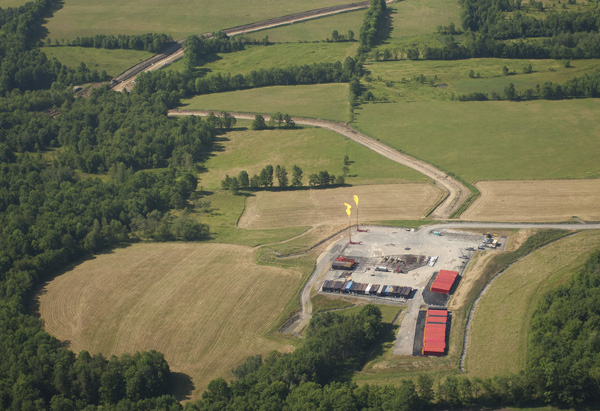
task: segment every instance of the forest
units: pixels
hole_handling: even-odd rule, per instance
[[[106,75],[81,66],[73,70],[47,58],[40,49],[42,23],[61,5],[59,0],[33,0],[20,7],[0,9],[0,410],[179,410],[184,408],[170,392],[174,377],[162,354],[154,351],[107,357],[74,352],[42,330],[42,321],[30,312],[29,304],[38,286],[68,266],[103,250],[133,241],[204,240],[210,236],[209,228],[193,219],[187,212],[198,183],[196,164],[211,154],[217,134],[231,125],[232,119],[167,118],[167,109],[176,106],[184,95],[280,84],[308,84],[326,82],[348,82],[363,75],[360,57],[334,63],[258,71],[244,75],[203,77],[200,73],[157,72],[141,75],[132,94],[111,92],[106,85],[91,91],[87,98],[75,97],[71,90],[76,84],[106,80]],[[235,380],[214,379],[199,401],[186,404],[186,410],[246,409],[403,410],[481,406],[554,404],[571,406],[598,400],[598,317],[599,258],[597,253],[570,282],[547,295],[534,317],[530,339],[532,350],[525,373],[482,380],[453,375],[436,382],[425,374],[394,387],[375,385],[357,386],[347,380],[386,336],[378,308],[368,305],[355,315],[325,314],[315,317],[293,354],[272,353],[264,358],[254,355],[234,370]],[[379,32],[384,3],[373,0],[360,43],[369,46],[371,28]],[[221,37],[209,52],[227,49],[229,40]],[[485,10],[490,1],[478,0],[469,9]],[[301,184],[302,170],[294,168],[292,185]],[[479,11],[465,27],[480,28]],[[286,169],[270,170],[270,176],[283,177]],[[500,11],[508,10],[503,2],[493,2]]]

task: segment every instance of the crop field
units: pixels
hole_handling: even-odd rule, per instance
[[[246,74],[255,70],[274,68],[282,68],[292,66],[317,63],[343,61],[349,56],[354,57],[358,46],[358,42],[331,43],[320,42],[316,43],[276,44],[267,46],[257,45],[248,47],[244,50],[233,53],[225,53],[219,54],[214,61],[206,62],[202,65],[202,69],[214,73]],[[165,68],[169,69],[183,71],[185,67],[182,59]]]
[[[210,190],[219,189],[221,180],[227,175],[236,177],[241,170],[246,170],[250,176],[257,174],[268,164],[286,166],[291,181],[292,166],[297,165],[303,169],[303,182],[308,186],[308,176],[326,169],[330,174],[342,175],[343,159],[346,154],[352,162],[349,166],[349,176],[346,180],[346,184],[364,184],[410,182],[428,182],[426,177],[409,168],[382,157],[370,150],[329,130],[314,128],[305,128],[293,130],[278,129],[257,131],[251,130],[232,131],[226,134],[218,144],[218,152],[207,160],[204,166],[209,172],[200,175],[201,185]]]
[[[429,162],[472,182],[484,180],[518,180],[571,178],[600,178],[600,171],[597,160],[600,156],[600,118],[597,114],[600,107],[599,99],[582,99],[561,101],[500,102],[401,102],[386,104],[366,104],[358,111],[357,124],[361,130],[395,148]]]
[[[46,25],[50,38],[67,39],[98,34],[137,34],[155,32],[170,34],[175,39],[183,38],[191,34],[199,34],[295,13],[333,5],[344,4],[343,0],[305,0],[301,2],[268,0],[259,4],[238,0],[231,0],[227,2],[214,2],[207,0],[176,0],[170,1],[130,0],[126,2],[113,0],[107,0],[100,2],[90,2],[86,0],[68,0]]]
[[[343,224],[348,221],[345,211],[344,202],[352,203],[352,196],[356,194],[361,198],[359,216],[359,221],[365,221],[399,219],[421,219],[436,203],[441,197],[441,192],[433,185],[422,183],[408,183],[404,184],[375,185],[279,192],[258,192],[255,196],[247,198],[246,207],[238,225],[244,228],[269,228],[290,227],[302,225]],[[356,214],[353,214],[353,223],[355,223]]]
[[[570,277],[587,259],[587,255],[598,247],[598,232],[582,232],[553,243],[531,254],[509,268],[497,278],[481,300],[475,313],[471,328],[466,366],[469,376],[489,377],[511,373],[517,373],[525,367],[527,348],[527,336],[531,317],[544,293],[550,290]]]
[[[365,84],[375,89],[375,94],[379,97],[385,97],[392,101],[405,100],[413,101],[438,100],[450,100],[454,96],[476,92],[504,94],[504,88],[513,82],[518,92],[529,88],[533,89],[547,81],[561,84],[572,78],[597,71],[600,67],[600,59],[580,60],[571,63],[572,67],[567,68],[563,62],[554,60],[503,59],[489,58],[448,61],[435,61],[431,60],[411,61],[407,60],[374,62],[365,66],[371,73],[373,81]],[[424,85],[414,79],[422,74],[427,80]],[[505,76],[502,71],[503,66],[507,66],[511,74]],[[524,69],[532,65],[532,73],[524,73]],[[473,70],[473,79],[468,75]],[[433,87],[428,81],[433,81]]]
[[[136,64],[151,57],[153,53],[135,50],[125,50],[119,49],[113,50],[79,47],[54,46],[50,47],[45,47],[41,50],[46,54],[48,58],[55,58],[63,64],[68,67],[76,68],[82,61],[88,68],[102,72],[104,69],[110,76],[114,77],[120,74]]]
[[[181,108],[187,110],[203,110],[252,112],[257,113],[271,113],[282,112],[294,116],[318,118],[345,122],[349,120],[350,108],[348,97],[348,84],[321,84],[319,85],[285,86],[278,86],[197,96],[190,99],[185,99]]]
[[[360,10],[321,18],[270,29],[248,34],[247,36],[256,39],[262,39],[267,35],[270,41],[277,42],[323,41],[331,36],[333,30],[337,30],[340,35],[347,35],[349,29],[355,33],[354,39],[357,40],[364,15],[366,10]]]
[[[301,276],[298,270],[255,265],[252,249],[248,247],[220,244],[165,243],[161,244],[139,244],[98,256],[81,264],[50,282],[39,297],[41,315],[45,322],[45,329],[59,339],[69,341],[70,349],[77,353],[83,349],[108,356],[141,350],[155,349],[163,352],[173,371],[185,373],[192,377],[195,388],[192,398],[197,398],[211,379],[218,377],[232,378],[230,370],[240,364],[249,355],[266,354],[272,350],[289,350],[287,346],[263,335],[282,311],[298,286]]]
[[[571,220],[575,216],[584,221],[600,221],[600,180],[594,180],[495,181],[480,182],[476,184],[482,195],[461,215],[461,219],[480,221],[533,222],[562,221]]]

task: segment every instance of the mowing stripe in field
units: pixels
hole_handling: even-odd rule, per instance
[[[297,288],[302,274],[297,270],[255,265],[251,247],[219,244],[169,243],[135,245],[98,256],[81,264],[50,282],[39,297],[41,315],[45,322],[45,330],[62,341],[69,341],[69,347],[76,353],[83,349],[107,356],[152,349],[163,352],[173,371],[182,372],[192,377],[195,388],[192,399],[197,398],[211,379],[219,377],[232,377],[230,370],[240,364],[248,355],[290,349],[285,345],[262,336],[281,312]]]

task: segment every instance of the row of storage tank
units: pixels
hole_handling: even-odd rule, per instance
[[[359,283],[351,280],[340,281],[332,280],[327,280],[323,282],[322,291],[327,292],[348,293],[352,294],[380,296],[385,297],[387,296],[399,298],[409,298],[412,291],[412,287],[387,285]]]
[[[443,356],[445,354],[446,346],[448,314],[448,310],[438,309],[429,309],[427,312],[423,338],[423,343],[422,354],[425,355]]]

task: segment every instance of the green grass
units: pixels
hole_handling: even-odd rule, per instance
[[[48,23],[49,37],[53,39],[70,39],[80,36],[88,36],[98,34],[136,34],[152,32],[170,33],[177,40],[191,34],[200,34],[298,12],[345,3],[343,0],[305,0],[301,2],[268,0],[259,4],[241,0],[230,0],[226,2],[215,2],[207,0],[179,0],[165,1],[131,0],[127,1],[107,0],[100,2],[91,2],[87,0],[68,0]]]
[[[218,143],[217,153],[206,161],[205,168],[209,171],[200,175],[201,184],[205,189],[212,190],[220,189],[220,183],[226,175],[237,176],[241,170],[246,170],[250,176],[257,174],[268,164],[275,166],[279,164],[286,167],[291,182],[292,166],[297,165],[302,168],[306,185],[310,174],[325,170],[335,175],[342,174],[343,159],[346,154],[352,162],[349,167],[350,173],[345,183],[356,185],[388,183],[395,183],[403,181],[420,182],[428,181],[422,175],[404,166],[382,157],[368,149],[331,131],[317,128],[304,128],[293,130],[274,129],[258,131],[250,130],[232,131],[223,136],[224,140]]]
[[[354,39],[358,39],[360,29],[365,12],[365,10],[350,12],[284,26],[261,31],[249,34],[248,37],[258,39],[262,39],[267,35],[270,41],[277,42],[321,41],[331,37],[332,30],[336,30],[341,34],[346,35],[349,29],[355,33]]]
[[[113,50],[89,48],[60,46],[53,46],[51,47],[45,47],[41,50],[46,54],[48,58],[55,58],[63,64],[68,67],[76,68],[82,61],[88,68],[102,72],[104,69],[110,76],[114,77],[120,74],[136,64],[147,59],[154,54],[146,51],[128,50]]]
[[[346,57],[355,55],[358,46],[358,42],[330,43],[321,42],[315,43],[275,44],[268,46],[249,46],[244,50],[232,53],[224,53],[217,55],[216,60],[201,63],[202,69],[213,73],[230,74],[245,74],[255,70],[272,68],[276,67],[280,68],[308,64],[328,62],[344,61]],[[182,59],[166,68],[171,70],[182,71],[185,67]]]
[[[237,228],[237,221],[244,209],[245,198],[243,195],[235,196],[228,192],[220,191],[216,191],[203,197],[203,199],[211,202],[211,211],[208,213],[197,213],[198,220],[210,226],[210,242],[227,243],[254,246],[283,241],[300,234],[310,227],[290,227],[275,229],[268,229],[254,230]]]
[[[597,160],[600,154],[600,118],[597,114],[600,107],[600,101],[596,99],[580,99],[582,100],[514,102],[401,102],[386,104],[366,104],[357,111],[357,127],[395,148],[429,162],[468,181],[514,179],[600,178],[600,170]]]
[[[472,323],[466,368],[470,376],[487,377],[512,373],[517,373],[526,367],[527,337],[531,317],[539,302],[547,292],[573,275],[585,261],[588,254],[598,248],[598,232],[588,231],[563,239],[533,253],[509,268],[497,278],[479,304]]]
[[[336,226],[320,225],[322,226],[316,226],[297,237],[290,240],[267,246],[272,250],[283,256],[291,256],[306,253],[321,242],[327,242],[329,238],[335,235],[344,229],[344,227]]]
[[[342,298],[338,296],[328,296],[320,294],[317,294],[312,297],[313,311],[314,314],[325,311],[347,309],[356,305],[348,299]]]
[[[398,38],[422,35],[436,32],[438,26],[446,26],[453,21],[457,28],[460,28],[460,8],[458,0],[404,0],[388,7],[391,11],[393,29],[391,33],[391,42]]]
[[[1,8],[18,7],[25,4],[29,0],[0,0],[0,6]]]
[[[349,120],[348,84],[323,84],[321,85],[287,86],[278,86],[198,96],[190,99],[184,99],[182,108],[188,110],[220,110],[261,113],[274,113],[278,112],[287,113],[293,116],[320,118],[345,122]]]
[[[565,68],[563,62],[555,60],[543,60],[482,58],[465,60],[443,61],[426,60],[416,61],[401,60],[369,63],[366,67],[373,81],[364,83],[374,89],[375,95],[392,101],[407,100],[412,101],[449,100],[454,96],[475,92],[496,93],[503,95],[504,88],[512,82],[518,90],[535,87],[549,81],[561,84],[574,77],[594,72],[600,68],[600,60],[596,59],[574,61],[571,68]],[[444,87],[432,87],[429,83],[423,84],[413,79],[423,74],[428,80],[432,80],[436,86],[443,83]],[[507,76],[502,75],[502,66],[507,66],[512,74]],[[523,68],[532,64],[533,73],[524,74]],[[480,78],[468,78],[471,70]]]

